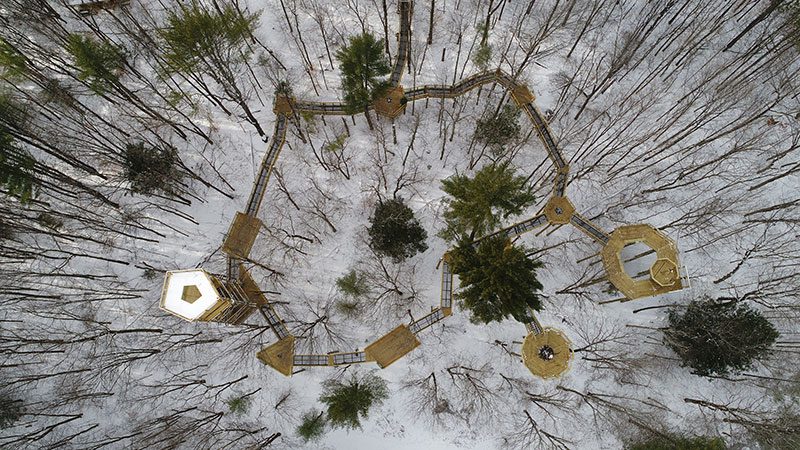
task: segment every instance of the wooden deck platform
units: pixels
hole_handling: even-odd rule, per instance
[[[522,352],[522,360],[534,376],[546,379],[559,377],[568,369],[572,356],[571,343],[561,331],[551,328],[544,328],[541,333],[530,332],[523,341]]]
[[[416,348],[420,343],[417,339],[414,333],[411,332],[408,327],[404,325],[400,325],[389,333],[380,338],[368,346],[364,349],[367,359],[372,361],[376,361],[381,368],[385,368]]]
[[[293,370],[294,348],[295,337],[290,335],[285,338],[266,347],[257,353],[257,358],[267,365],[273,368],[279,372],[287,376],[291,376]]]
[[[395,86],[390,88],[382,95],[377,98],[373,103],[373,107],[376,113],[384,117],[395,118],[402,114],[405,110],[404,93],[402,86]]]
[[[613,231],[608,242],[601,251],[601,256],[609,281],[629,300],[661,294],[683,288],[679,273],[678,249],[673,241],[657,229],[647,224],[623,225]],[[640,242],[653,249],[656,254],[656,260],[650,268],[648,278],[642,279],[635,279],[625,271],[621,255],[622,250],[627,245]]]

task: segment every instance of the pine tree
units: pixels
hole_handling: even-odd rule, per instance
[[[455,241],[467,236],[471,239],[491,232],[504,220],[511,216],[519,214],[535,200],[530,187],[526,187],[525,177],[515,176],[515,170],[507,163],[485,166],[471,178],[463,175],[456,175],[442,181],[443,191],[453,197],[445,200],[446,209],[444,213],[446,227],[439,235],[448,241]]]
[[[259,14],[244,13],[236,5],[229,2],[211,7],[196,0],[192,1],[167,13],[167,26],[158,32],[163,40],[164,56],[166,64],[165,70],[168,74],[183,73],[201,93],[211,99],[227,113],[231,113],[222,104],[222,100],[233,101],[241,108],[247,119],[261,136],[266,136],[264,131],[247,102],[247,90],[242,84],[246,78],[242,74],[253,73],[251,68],[242,71],[242,65],[247,64],[255,47],[248,42],[251,37],[258,22]],[[208,77],[216,82],[224,95],[220,95],[208,87],[204,77]]]
[[[323,383],[324,392],[319,400],[327,406],[327,417],[332,426],[340,428],[356,429],[361,427],[360,419],[366,418],[371,407],[379,404],[388,397],[388,389],[386,383],[383,379],[371,374],[362,377],[352,376],[348,382],[342,382],[338,380],[328,380]]]
[[[770,348],[779,335],[773,325],[757,311],[744,304],[733,302],[720,302],[710,299],[700,301],[693,301],[684,310],[674,309],[669,312],[669,329],[665,332],[664,343],[679,355],[684,365],[693,368],[693,373],[703,376],[715,374],[723,375],[748,369],[754,361],[762,359],[770,354]]]
[[[519,123],[519,110],[516,106],[509,104],[504,105],[499,114],[495,114],[492,108],[487,110],[493,114],[478,119],[476,126],[475,137],[477,141],[488,146],[494,156],[499,156],[503,154],[507,146],[515,140],[519,138],[521,131],[521,126]]]
[[[663,436],[657,436],[638,442],[626,447],[626,450],[725,450],[727,447],[722,439],[718,437],[711,437],[701,436],[687,437],[676,435],[665,435]]]
[[[76,66],[79,70],[78,78],[89,82],[90,88],[97,93],[103,93],[109,90],[110,86],[119,82],[119,75],[125,64],[125,54],[123,50],[110,42],[98,41],[84,35],[73,33],[68,36],[66,49],[73,56]]]
[[[369,233],[370,239],[369,245],[377,254],[390,257],[396,261],[401,261],[427,249],[427,232],[423,229],[411,210],[402,200],[392,199],[393,200],[382,201],[377,204],[370,221]]]
[[[384,40],[378,40],[372,35],[368,33],[350,37],[349,44],[339,49],[336,53],[336,57],[339,62],[342,73],[342,88],[344,92],[344,98],[349,113],[353,114],[358,112],[363,111],[372,125],[369,118],[368,109],[373,100],[383,93],[389,87],[389,82],[384,78],[391,73],[391,68],[384,52]]]
[[[486,323],[505,320],[509,315],[521,322],[530,322],[529,308],[538,312],[542,308],[538,293],[543,288],[536,275],[536,269],[542,266],[540,262],[530,259],[527,255],[528,249],[512,245],[504,235],[485,238],[475,245],[469,240],[462,240],[456,248],[448,253],[452,271],[459,276],[460,288],[455,297],[461,301],[463,307],[470,310],[472,314],[471,320],[476,323]]]
[[[301,425],[296,429],[296,433],[306,441],[306,442],[318,440],[323,436],[327,423],[323,412],[319,412],[312,410],[303,415]]]

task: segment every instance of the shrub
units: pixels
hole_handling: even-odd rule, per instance
[[[388,390],[385,380],[371,374],[362,377],[352,376],[349,381],[329,380],[323,383],[324,392],[319,400],[327,406],[327,417],[332,426],[340,428],[356,429],[361,427],[360,420],[367,417],[371,407],[379,404],[388,397]]]
[[[234,396],[227,399],[226,402],[229,408],[230,412],[234,414],[239,416],[245,414],[249,410],[251,403],[251,398],[246,396]]]
[[[348,273],[336,280],[337,287],[342,293],[355,298],[366,295],[369,291],[369,287],[367,283],[367,278],[365,274],[354,269],[351,269]]]
[[[327,424],[323,412],[319,412],[312,410],[303,415],[301,425],[296,429],[296,433],[307,442],[320,439],[323,435]]]
[[[23,414],[22,402],[11,398],[3,394],[0,394],[0,429],[4,429],[13,425]]]

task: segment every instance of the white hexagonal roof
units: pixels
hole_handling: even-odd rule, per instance
[[[219,302],[220,297],[213,285],[209,274],[200,268],[191,270],[173,271],[167,272],[160,302],[161,308],[173,314],[190,321],[196,320]]]

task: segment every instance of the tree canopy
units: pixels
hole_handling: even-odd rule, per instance
[[[669,313],[669,329],[665,331],[664,343],[680,356],[684,365],[692,368],[694,373],[704,376],[711,375],[723,375],[748,369],[754,361],[764,358],[770,353],[770,348],[779,335],[773,325],[759,312],[742,303],[734,302],[720,302],[710,299],[700,301],[693,301],[684,309],[672,309]]]
[[[492,231],[504,220],[511,216],[519,214],[534,201],[534,196],[526,183],[525,177],[515,175],[515,171],[508,163],[487,165],[470,177],[463,175],[456,175],[442,181],[443,191],[452,197],[445,200],[446,209],[444,213],[446,228],[439,234],[444,238],[451,241],[458,240],[465,236],[472,238],[484,235]]]
[[[527,256],[528,248],[512,245],[505,236],[498,235],[481,240],[476,246],[470,240],[463,240],[449,254],[451,268],[460,278],[460,288],[455,297],[472,313],[471,321],[485,323],[504,320],[510,315],[519,322],[530,322],[529,308],[535,311],[541,310],[541,302],[538,294],[542,287],[536,276],[536,269],[542,266],[540,262],[533,260]]]
[[[336,57],[339,62],[342,73],[342,88],[344,92],[344,100],[348,108],[348,112],[353,113],[364,111],[376,97],[385,91],[390,83],[384,78],[391,73],[391,68],[384,52],[384,40],[377,40],[372,34],[364,33],[360,35],[350,37],[349,44],[339,49],[336,53]]]
[[[96,40],[78,33],[68,35],[66,50],[73,56],[76,66],[79,70],[78,78],[88,82],[91,89],[97,93],[104,93],[114,84],[119,82],[119,74],[125,64],[125,53],[123,49],[110,42]]]
[[[251,53],[250,46],[244,45],[247,37],[251,35],[259,17],[257,13],[243,14],[232,4],[225,4],[212,11],[202,7],[196,0],[176,11],[169,11],[167,27],[160,32],[166,46],[165,57],[169,69],[174,72],[189,72],[196,69],[207,70],[218,67],[229,69],[230,63],[247,57]]]
[[[327,416],[331,425],[335,427],[352,429],[361,428],[360,420],[367,417],[371,407],[379,404],[388,397],[388,389],[386,383],[383,379],[371,374],[362,377],[352,376],[348,381],[328,380],[323,383],[324,392],[319,400],[327,406]]]
[[[370,221],[369,233],[370,239],[370,246],[377,254],[390,257],[396,261],[401,261],[429,248],[426,243],[427,233],[422,227],[410,208],[401,200],[393,199],[379,202],[376,206]]]

